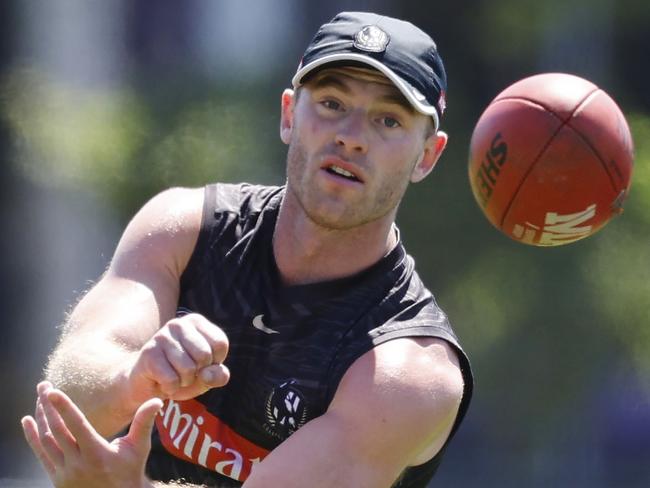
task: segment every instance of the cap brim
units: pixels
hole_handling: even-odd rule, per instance
[[[352,61],[368,65],[378,70],[393,82],[393,83],[417,111],[423,114],[430,116],[434,119],[435,130],[437,131],[439,127],[439,116],[436,108],[428,103],[422,94],[411,85],[382,63],[374,58],[362,54],[352,53],[339,53],[321,57],[301,67],[296,73],[292,79],[292,84],[295,89],[302,85],[302,79],[309,73],[315,69],[327,64],[336,63],[344,61]]]

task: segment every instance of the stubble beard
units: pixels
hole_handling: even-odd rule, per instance
[[[338,231],[349,230],[366,225],[392,214],[392,220],[408,186],[409,181],[407,175],[399,175],[404,184],[396,187],[394,183],[396,177],[386,179],[372,197],[367,194],[363,202],[349,203],[342,208],[344,202],[333,203],[336,211],[328,211],[328,204],[324,199],[331,198],[313,185],[313,179],[314,173],[310,171],[307,152],[298,138],[294,138],[289,145],[287,157],[287,190],[306,216],[315,224],[327,230]],[[370,197],[373,201],[369,202]]]

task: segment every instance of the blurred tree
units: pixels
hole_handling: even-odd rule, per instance
[[[269,119],[259,116],[269,104],[268,100],[262,100],[256,89],[211,88],[197,80],[187,81],[191,99],[177,95],[178,86],[171,86],[167,92],[164,85],[144,96],[127,87],[116,88],[71,86],[48,78],[33,70],[15,70],[3,84],[2,91],[7,102],[5,116],[12,130],[17,166],[28,179],[46,187],[69,188],[82,187],[103,197],[113,207],[121,210],[123,216],[129,215],[151,195],[165,187],[177,185],[196,186],[211,181],[227,181],[245,179],[280,182],[283,165],[277,127],[270,128]]]

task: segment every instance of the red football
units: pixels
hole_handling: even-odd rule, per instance
[[[469,158],[469,175],[472,190],[480,207],[490,222],[509,237],[527,244],[539,246],[554,246],[568,243],[587,237],[600,229],[614,216],[622,212],[622,205],[629,190],[633,165],[633,146],[629,127],[621,110],[608,94],[589,81],[569,74],[547,73],[523,79],[506,88],[490,103],[478,121],[472,135]]]

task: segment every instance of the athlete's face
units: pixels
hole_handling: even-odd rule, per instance
[[[394,219],[397,207],[409,183],[420,181],[432,170],[446,143],[446,136],[443,132],[431,133],[431,118],[415,112],[394,85],[378,72],[355,68],[324,69],[304,86],[298,97],[288,89],[283,95],[281,137],[289,146],[287,165],[287,198],[294,198],[309,218],[321,226],[336,229],[349,229],[383,218]]]

